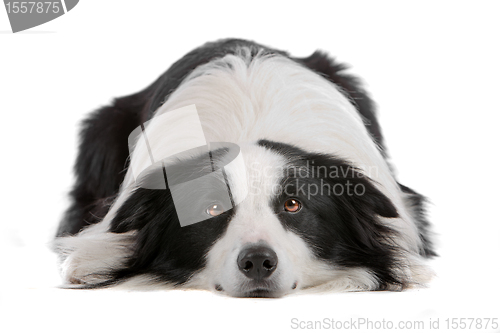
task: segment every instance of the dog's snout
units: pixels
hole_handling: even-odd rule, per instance
[[[241,272],[249,278],[256,280],[261,280],[269,277],[276,269],[278,262],[278,258],[275,252],[270,247],[263,245],[255,245],[246,248],[241,251],[237,259],[238,266]]]

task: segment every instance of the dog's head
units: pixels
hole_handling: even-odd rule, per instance
[[[262,296],[277,297],[300,290],[320,286],[337,290],[401,289],[409,284],[423,282],[429,277],[420,263],[424,240],[419,235],[418,216],[411,211],[413,195],[397,184],[378,146],[363,124],[363,119],[345,96],[334,85],[312,71],[283,56],[259,56],[249,49],[242,49],[234,55],[225,56],[195,69],[169,97],[152,119],[152,125],[146,128],[158,144],[156,148],[136,148],[123,184],[102,221],[88,227],[75,236],[58,238],[56,245],[63,258],[63,273],[67,282],[82,286],[98,287],[125,281],[212,290],[234,296]],[[196,103],[208,142],[228,142],[237,144],[240,162],[226,168],[228,160],[232,160],[231,146],[208,150],[208,155],[195,152],[167,161],[134,184],[131,169],[148,160],[151,153],[183,143],[165,139],[168,134],[155,121],[162,113]],[[148,186],[162,180],[164,187]],[[312,65],[324,66],[311,58]],[[163,87],[157,95],[164,96]]]
[[[120,252],[113,257],[113,251],[100,253],[97,257],[88,257],[86,263],[70,273],[73,281],[98,285],[120,281],[142,275],[149,281],[213,290],[235,296],[280,296],[298,290],[328,283],[336,289],[351,289],[370,290],[403,284],[397,272],[399,263],[394,238],[397,232],[379,221],[383,218],[398,218],[398,212],[391,202],[361,170],[334,156],[307,152],[293,146],[266,140],[241,147],[246,173],[226,167],[224,177],[212,177],[197,187],[177,190],[176,197],[189,206],[190,218],[199,222],[182,226],[171,189],[150,189],[139,187],[129,194],[115,212],[107,233],[112,241],[97,245],[103,251],[119,244]],[[209,168],[197,155],[176,162],[176,172],[186,173],[195,178]],[[218,161],[223,161],[227,150],[219,149],[211,153],[216,170]],[[230,193],[232,205],[219,193]],[[114,245],[112,240],[127,236]],[[157,178],[157,173],[145,177]]]

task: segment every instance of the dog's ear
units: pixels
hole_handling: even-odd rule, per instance
[[[342,236],[335,246],[335,250],[343,254],[339,259],[344,266],[361,265],[371,270],[377,278],[380,284],[380,289],[385,289],[391,286],[397,289],[405,285],[396,272],[400,265],[394,241],[399,232],[391,227],[383,218],[395,218],[399,217],[398,211],[388,196],[383,193],[369,177],[361,174],[348,179],[351,185],[351,192],[346,191],[340,196],[334,198],[338,204],[336,208],[340,220],[336,221],[338,233]],[[346,179],[340,180],[345,183]]]
[[[397,209],[390,199],[377,187],[376,183],[362,172],[362,171],[347,164],[345,164],[340,167],[341,170],[351,170],[341,177],[329,179],[324,179],[334,188],[339,185],[342,190],[340,194],[333,192],[333,199],[340,203],[339,207],[343,207],[347,209],[346,214],[351,215],[356,215],[362,217],[368,217],[371,221],[374,214],[387,218],[395,218],[399,217]]]
[[[403,192],[407,208],[413,217],[419,232],[422,243],[420,250],[420,255],[430,258],[438,256],[434,249],[433,234],[430,227],[430,223],[427,218],[426,207],[427,199],[422,195],[418,193],[414,190],[404,185],[399,184],[401,191]]]
[[[399,217],[397,210],[389,198],[378,189],[376,187],[372,180],[365,176],[361,178],[352,180],[355,182],[355,186],[357,186],[362,189],[353,195],[353,200],[358,201],[357,206],[364,206],[371,210],[378,215],[388,218],[394,218]]]
[[[344,95],[348,98],[365,120],[365,126],[378,146],[384,151],[384,145],[382,133],[376,116],[375,105],[364,88],[360,79],[347,73],[348,66],[337,62],[325,53],[320,51],[316,51],[311,56],[304,58],[292,58],[296,61],[304,65],[336,85]]]

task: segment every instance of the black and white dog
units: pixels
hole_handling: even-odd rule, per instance
[[[373,104],[357,78],[345,73],[346,68],[319,51],[306,58],[294,58],[284,52],[244,40],[228,39],[206,44],[185,55],[152,84],[141,92],[116,99],[112,105],[93,112],[83,124],[76,167],[76,184],[71,193],[72,204],[59,227],[53,248],[60,254],[62,273],[66,285],[84,288],[94,288],[121,284],[127,286],[159,286],[205,289],[232,296],[278,297],[301,290],[399,290],[424,284],[433,274],[424,261],[435,255],[421,195],[397,182],[391,170]],[[207,143],[205,150],[198,149],[163,160],[150,170],[152,155],[166,157],[186,150],[190,126],[198,121]],[[194,186],[179,187],[175,178],[184,173],[192,179],[218,174]],[[188,118],[187,129],[181,126],[182,120],[166,117],[187,109],[195,111],[196,118]],[[150,142],[131,140],[131,132],[145,132]],[[141,181],[134,171],[147,169]],[[220,193],[230,193],[226,201]],[[147,186],[158,181],[165,185]],[[211,159],[202,158],[207,151]]]

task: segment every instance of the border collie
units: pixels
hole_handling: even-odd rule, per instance
[[[157,286],[202,289],[237,297],[278,297],[303,290],[397,290],[424,285],[433,275],[425,260],[435,256],[429,223],[426,219],[423,196],[397,182],[387,159],[387,152],[372,101],[356,78],[346,72],[346,67],[319,51],[306,58],[291,57],[288,53],[245,40],[226,39],[204,45],[186,54],[153,83],[138,93],[115,99],[113,103],[92,113],[83,123],[75,168],[76,183],[71,193],[71,205],[59,226],[53,247],[59,255],[65,287],[95,288],[119,285],[130,287]]]

